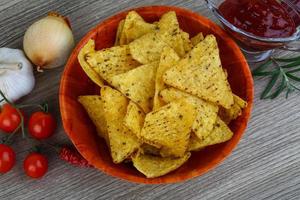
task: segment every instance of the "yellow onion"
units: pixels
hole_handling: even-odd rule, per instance
[[[49,69],[61,66],[65,63],[74,46],[74,38],[71,29],[67,20],[63,17],[55,13],[51,13],[47,16],[37,21],[28,28],[24,36],[23,47],[26,54],[29,59],[40,69]]]

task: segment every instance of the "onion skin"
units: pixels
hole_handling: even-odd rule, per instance
[[[37,21],[28,28],[24,36],[23,45],[24,51],[29,59],[39,68],[45,69],[49,69],[58,67],[64,65],[74,46],[74,38],[70,27],[67,21],[62,17],[60,15],[51,13],[50,15]]]

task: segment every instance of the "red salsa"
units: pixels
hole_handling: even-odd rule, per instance
[[[272,38],[288,37],[294,34],[296,31],[295,23],[287,11],[278,1],[274,0],[226,0],[220,5],[219,9],[224,18],[237,27],[258,36]]]

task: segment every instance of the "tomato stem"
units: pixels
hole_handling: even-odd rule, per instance
[[[30,150],[30,152],[42,153],[42,149],[41,146],[37,145],[34,145]]]
[[[48,103],[43,103],[42,105],[43,109],[42,110],[46,113],[48,113],[49,108]]]
[[[37,107],[43,111],[43,112],[48,113],[48,104],[46,103],[42,103],[44,104],[22,104],[24,105],[20,104],[22,105],[17,105],[17,108],[21,108],[32,107]]]
[[[44,110],[44,107],[42,105],[38,104],[24,104],[22,105],[23,104],[19,105],[16,107],[21,108],[33,107],[37,107],[41,109],[42,110]]]
[[[1,95],[3,99],[0,101],[4,101],[3,100],[12,105],[15,105],[13,103],[8,100],[2,91],[1,89],[0,91],[0,95]]]
[[[21,127],[21,122],[18,127],[4,140],[3,144],[11,144],[10,141],[13,137],[18,131]]]

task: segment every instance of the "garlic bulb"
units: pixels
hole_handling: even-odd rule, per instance
[[[58,67],[63,65],[66,61],[74,46],[74,40],[72,32],[70,27],[67,21],[60,15],[54,13],[50,13],[48,16],[39,20],[30,26],[27,30],[24,36],[23,47],[26,54],[31,61],[39,68],[46,68],[48,69]]]
[[[15,101],[31,92],[35,84],[35,80],[34,78],[32,66],[30,62],[26,58],[23,51],[16,49],[4,48],[0,48],[0,89],[4,94],[10,101]],[[1,105],[5,103],[3,100],[0,104]]]

